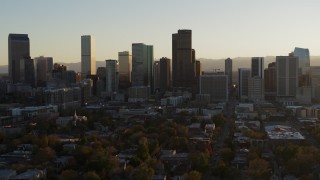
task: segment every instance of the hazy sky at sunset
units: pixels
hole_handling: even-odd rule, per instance
[[[196,51],[196,58],[220,58],[244,56],[284,55],[293,50],[295,46],[309,48],[311,55],[320,55],[320,0],[269,0],[265,1],[260,0],[155,0],[16,0],[0,0],[0,65],[8,64],[8,33],[25,33],[29,34],[31,49],[31,56],[35,57],[41,55],[53,57],[55,62],[80,62],[80,36],[90,34],[96,37],[96,60],[117,59],[117,52],[127,50],[131,51],[131,44],[140,42],[153,45],[155,58],[166,56],[171,58],[171,34],[180,29],[193,29],[193,47]]]

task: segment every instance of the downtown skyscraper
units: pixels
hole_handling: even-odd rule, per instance
[[[126,88],[130,87],[131,81],[132,63],[132,56],[129,52],[129,51],[118,52],[119,68],[119,84],[120,88]]]
[[[113,60],[109,59],[111,60],[106,60],[106,91],[108,95],[112,95],[113,93],[118,91],[118,62],[117,60]]]
[[[172,78],[173,88],[175,89],[179,89],[188,90],[194,92],[195,92],[197,87],[196,82],[196,70],[195,51],[192,47],[192,31],[190,30],[178,30],[178,33],[172,34]]]
[[[298,86],[298,72],[299,66],[298,57],[294,56],[291,52],[289,56],[277,56],[276,59],[276,77],[277,86],[276,84],[277,92],[277,97],[280,98],[291,98],[296,96],[296,89]]]
[[[146,45],[142,43],[133,43],[132,46],[132,86],[150,86],[151,90],[153,85],[152,81],[153,81],[152,77],[153,63],[153,46],[151,45]]]
[[[85,36],[81,36],[81,75],[83,79],[86,78],[87,75],[95,75],[96,73],[96,68],[95,49],[95,39],[93,36],[89,35],[83,35]]]
[[[29,58],[30,56],[30,45],[29,38],[27,34],[9,34],[8,39],[8,58],[9,76],[12,83],[16,83],[20,82],[20,63],[22,59]]]
[[[225,75],[229,76],[228,77],[228,83],[229,93],[231,93],[232,87],[232,72],[233,68],[232,64],[232,60],[231,58],[227,58],[225,61]]]

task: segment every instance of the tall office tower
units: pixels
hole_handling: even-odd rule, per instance
[[[286,98],[295,97],[296,93],[296,89],[298,86],[298,68],[299,66],[298,57],[293,56],[293,54],[288,55],[290,56],[277,56],[276,59],[276,64],[277,86],[276,84],[277,90],[277,97],[282,98]]]
[[[255,102],[259,102],[264,101],[265,97],[264,86],[264,79],[263,79],[258,76],[253,76],[255,77],[250,77],[248,80],[248,99]]]
[[[244,68],[239,68],[238,71],[238,76],[239,90],[238,94],[240,99],[242,100],[247,98],[248,96],[248,82],[250,75],[250,69]]]
[[[9,34],[8,39],[8,70],[10,79],[12,83],[15,83],[20,82],[20,60],[24,58],[30,57],[30,45],[29,38],[27,34]]]
[[[228,101],[229,96],[228,89],[229,91],[228,84],[228,75],[226,75],[222,73],[208,73],[204,72],[200,79],[200,86],[199,84],[200,90],[200,94],[209,94],[210,96],[210,102],[224,102]]]
[[[87,75],[95,75],[96,73],[96,68],[95,49],[95,40],[93,36],[87,35],[83,35],[85,36],[81,36],[81,71],[82,79],[86,78]]]
[[[97,70],[97,74],[96,72],[97,77],[101,80],[105,80],[106,76],[106,67],[98,67]]]
[[[300,75],[304,75],[309,71],[310,65],[310,58],[309,49],[302,48],[296,47],[295,46],[294,53],[293,51],[294,55],[295,56],[299,58],[298,60],[299,62],[299,77]]]
[[[251,62],[251,77],[258,77],[263,79],[264,77],[264,58],[262,57],[252,57]]]
[[[153,68],[153,89],[154,87],[153,91],[155,92],[160,90],[160,77],[161,79],[160,74],[160,62],[158,61],[154,61]]]
[[[33,87],[36,87],[36,68],[34,59],[29,58],[31,57],[25,57],[27,58],[20,59],[20,82],[28,84]]]
[[[129,51],[118,52],[119,68],[119,84],[120,88],[124,88],[125,89],[129,87],[131,83],[131,79],[132,65],[132,56],[129,52]]]
[[[196,76],[195,85],[196,89],[195,90],[197,91],[194,91],[198,94],[200,91],[199,86],[200,88],[199,83],[200,85],[200,79],[202,75],[202,67],[201,62],[197,60],[196,62],[195,60],[195,68]]]
[[[151,45],[146,45],[142,43],[133,43],[132,46],[132,86],[151,86],[151,89],[153,89],[152,86],[153,86],[152,79],[153,57],[153,46]]]
[[[169,58],[163,57],[160,60],[160,91],[163,92],[164,92],[170,89],[171,85],[171,67],[170,69],[171,60]]]
[[[265,99],[268,100],[275,100],[276,92],[277,91],[276,84],[277,79],[276,72],[276,62],[273,62],[268,64],[268,69],[267,67],[264,71],[264,75],[265,79],[264,78],[265,94]]]
[[[173,86],[176,90],[178,88],[192,91],[194,92],[197,87],[196,86],[196,81],[195,83],[196,77],[195,52],[192,48],[192,31],[190,30],[178,30],[178,33],[172,34],[172,70],[173,68],[172,75]]]
[[[118,91],[118,64],[117,60],[106,60],[106,91],[108,95],[112,95],[113,93]]]
[[[229,93],[231,93],[232,89],[232,82],[233,84],[232,79],[232,71],[233,73],[232,68],[232,59],[228,58],[225,60],[225,75],[229,76],[228,77],[228,83]]]
[[[53,69],[53,58],[51,57],[45,57],[42,56],[34,58],[36,64],[37,76],[37,85],[40,86],[45,86],[46,81],[51,77],[51,72]]]
[[[248,99],[254,101],[263,101],[264,99],[264,58],[262,57],[252,57],[251,62],[251,76],[248,80]]]
[[[314,94],[314,98],[317,100],[320,100],[320,66],[311,66],[310,69],[311,84],[313,89]]]

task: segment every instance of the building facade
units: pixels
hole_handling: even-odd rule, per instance
[[[171,60],[169,58],[163,57],[160,60],[160,92],[164,92],[170,89],[171,85]]]
[[[194,92],[197,87],[196,84],[196,78],[195,51],[192,47],[192,31],[190,30],[178,30],[178,33],[172,34],[172,84],[175,89],[182,89],[192,91]]]
[[[106,60],[106,91],[108,95],[112,95],[114,93],[118,91],[118,61],[116,60]]]
[[[206,94],[210,95],[210,102],[224,102],[228,101],[229,96],[228,89],[229,91],[228,84],[228,75],[221,74],[217,73],[218,74],[212,73],[205,73],[201,76],[200,81],[200,94]]]
[[[51,77],[51,73],[53,69],[53,58],[51,57],[47,57],[41,56],[39,57],[35,57],[34,59],[36,64],[37,76],[37,82],[38,86],[45,86],[46,81]]]
[[[151,45],[146,45],[142,43],[136,43],[132,44],[132,86],[150,86],[152,90],[153,82],[152,78],[153,58],[153,46]]]
[[[239,87],[238,92],[239,97],[241,100],[249,98],[248,97],[248,81],[251,74],[250,69],[246,68],[239,68],[238,71],[238,82],[239,84],[238,89]]]
[[[299,70],[299,74],[297,75],[301,76],[299,75],[304,75],[308,73],[309,72],[310,64],[310,56],[309,49],[303,48],[295,47],[294,52],[293,51],[294,56],[298,57]]]
[[[232,82],[233,84],[232,80],[233,82],[232,77],[232,71],[233,73],[232,69],[233,65],[232,67],[232,59],[228,58],[225,60],[225,75],[229,76],[228,77],[228,82],[229,94],[232,90]]]
[[[264,77],[264,58],[262,57],[252,57],[251,62],[251,77],[258,77],[263,79]]]
[[[160,91],[160,62],[158,61],[154,61],[153,68],[153,89],[154,87],[153,91],[155,92]]]
[[[9,34],[8,39],[8,69],[10,80],[12,83],[16,83],[20,82],[20,65],[21,59],[25,58],[30,57],[30,45],[29,38],[27,34]]]
[[[276,87],[277,83],[276,68],[276,62],[273,62],[268,64],[268,69],[267,67],[264,71],[265,80],[264,78],[265,94],[265,99],[268,100],[275,100],[277,88]]]
[[[277,90],[277,97],[282,98],[294,98],[296,94],[296,89],[298,86],[298,70],[299,66],[298,57],[294,56],[293,57],[293,53],[288,56],[277,56],[276,59],[276,67],[277,73],[276,71],[277,79],[277,86],[276,84]]]
[[[119,68],[119,86],[122,88],[127,88],[130,86],[131,82],[132,63],[132,56],[129,52],[129,51],[118,52]]]
[[[81,36],[81,71],[82,79],[86,78],[87,75],[95,75],[96,73],[96,68],[95,49],[95,39],[93,36],[89,35],[83,35],[85,36]]]

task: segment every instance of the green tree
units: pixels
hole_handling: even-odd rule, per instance
[[[72,170],[65,170],[61,172],[60,177],[61,180],[76,180],[78,175],[76,171]]]
[[[209,159],[209,155],[205,153],[200,152],[196,152],[190,155],[191,165],[193,169],[201,172],[205,171],[208,166]]]
[[[202,175],[201,174],[200,172],[196,171],[192,171],[184,175],[185,180],[201,180]]]
[[[270,174],[270,167],[269,163],[266,160],[258,158],[249,162],[248,173],[249,177],[253,179],[268,179]]]
[[[152,156],[159,152],[160,150],[159,141],[156,139],[152,141],[149,145],[149,152],[151,156]]]
[[[95,171],[88,171],[90,172],[86,172],[83,176],[83,179],[86,180],[99,180],[102,179],[98,176],[100,175],[97,175]]]
[[[137,151],[137,157],[143,161],[144,161],[150,158],[149,149],[148,151],[148,146],[145,144],[139,144]]]
[[[228,162],[228,165],[231,161],[232,159],[233,161],[234,155],[233,151],[229,148],[223,148],[220,150],[220,154],[223,159],[227,162]]]
[[[141,165],[132,172],[132,179],[135,180],[148,180],[152,179],[152,177],[154,174],[155,173],[153,169],[149,167],[144,163],[142,163]]]

